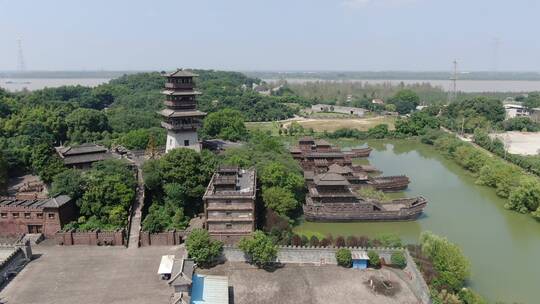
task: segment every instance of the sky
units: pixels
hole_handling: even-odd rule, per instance
[[[540,71],[540,0],[222,0],[155,0],[151,1],[127,0],[0,0],[0,71],[17,69],[18,56],[17,39],[21,39],[26,70],[164,70],[178,67],[233,70],[314,71],[330,70],[359,71],[380,71],[397,70],[420,71],[449,71],[455,58],[463,71]]]

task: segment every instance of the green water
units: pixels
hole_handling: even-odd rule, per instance
[[[467,283],[491,302],[497,301],[527,303],[540,303],[536,288],[540,288],[540,223],[528,216],[505,210],[503,206],[505,201],[496,196],[493,189],[476,185],[472,176],[450,160],[446,159],[431,147],[417,142],[405,141],[389,141],[385,143],[374,141],[369,143],[374,149],[368,161],[383,171],[385,175],[405,174],[411,178],[411,183],[405,194],[410,197],[421,195],[427,198],[429,203],[420,219],[413,222],[371,223],[319,223],[303,222],[295,230],[309,233],[343,235],[360,235],[375,236],[385,233],[396,233],[408,242],[416,242],[421,231],[428,230],[444,236],[461,247],[472,264],[470,281]],[[349,142],[349,145],[359,146],[360,142]],[[342,147],[348,143],[341,142]]]

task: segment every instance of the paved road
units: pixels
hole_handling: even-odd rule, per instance
[[[144,205],[145,196],[144,189],[144,184],[141,166],[137,166],[137,180],[138,184],[136,196],[137,196],[133,205],[131,217],[131,224],[129,233],[128,246],[130,249],[139,247],[139,240],[141,227],[142,215],[142,209]]]

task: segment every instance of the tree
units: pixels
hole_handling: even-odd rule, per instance
[[[8,179],[7,163],[4,157],[3,151],[0,150],[0,194],[4,193],[7,187]]]
[[[211,240],[209,233],[203,229],[196,228],[192,230],[188,237],[186,241],[186,248],[190,257],[199,265],[204,266],[210,265],[216,258],[220,256],[224,245],[220,242],[215,240]]]
[[[261,231],[257,230],[249,237],[245,237],[240,240],[238,246],[244,253],[250,257],[252,263],[256,265],[260,268],[266,267],[273,263],[277,256],[277,249],[272,238],[268,236]]]
[[[486,301],[479,295],[469,288],[462,288],[457,294],[463,304],[487,304],[487,301]]]
[[[391,255],[391,261],[393,265],[398,267],[402,269],[406,267],[407,263],[406,259],[403,253],[404,252],[398,251],[397,252],[393,252]]]
[[[352,255],[350,250],[345,248],[341,248],[336,251],[336,258],[338,265],[349,268],[352,267]]]
[[[292,211],[298,208],[298,202],[294,197],[293,193],[286,189],[278,187],[271,187],[263,191],[263,201],[266,207],[271,209],[277,213],[278,215],[288,217]]]
[[[244,118],[241,112],[230,108],[226,108],[210,114],[205,118],[203,127],[201,132],[205,137],[212,138],[218,138],[233,141],[243,140],[247,138],[248,133],[244,123]]]
[[[51,195],[54,196],[61,194],[69,195],[73,200],[77,200],[83,196],[85,185],[85,181],[81,173],[81,171],[73,169],[68,169],[54,176],[52,182]]]
[[[313,235],[314,236],[311,236],[309,243],[310,246],[317,247],[319,246],[319,238],[318,240],[317,236]]]
[[[66,118],[66,123],[68,127],[68,136],[72,141],[80,143],[82,142],[93,141],[101,138],[101,133],[110,130],[107,116],[102,112],[97,110],[84,108],[79,108],[70,113]]]
[[[380,267],[381,263],[380,262],[380,258],[377,252],[370,250],[369,252],[368,250],[369,263],[372,267],[376,268]]]
[[[540,183],[536,180],[532,178],[528,178],[518,186],[520,187],[514,188],[510,193],[509,202],[504,206],[509,209],[515,210],[522,213],[527,213],[532,211],[536,211],[540,206]]]
[[[368,132],[368,136],[371,138],[380,139],[384,138],[389,134],[388,125],[384,124],[379,124],[374,127],[369,129]]]
[[[451,243],[445,238],[437,236],[430,232],[423,232],[420,237],[420,241],[423,254],[424,254],[432,260],[434,267],[438,274],[436,278],[433,281],[434,287],[440,290],[445,289],[452,291],[458,291],[463,287],[464,281],[468,278],[470,271],[470,264],[459,247]]]
[[[65,170],[65,168],[62,162],[49,145],[43,143],[35,147],[34,148],[31,154],[31,164],[33,169],[35,173],[37,173],[44,182],[50,183],[55,175]]]

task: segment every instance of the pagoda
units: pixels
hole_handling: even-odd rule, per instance
[[[201,94],[195,90],[194,79],[198,75],[182,69],[178,69],[174,72],[161,74],[168,79],[165,85],[165,89],[161,93],[166,96],[164,103],[166,108],[158,112],[163,118],[161,124],[167,131],[166,152],[179,147],[189,148],[199,152],[201,148],[198,138],[197,131],[202,125],[202,120],[207,114],[196,109],[197,104],[196,96]]]

